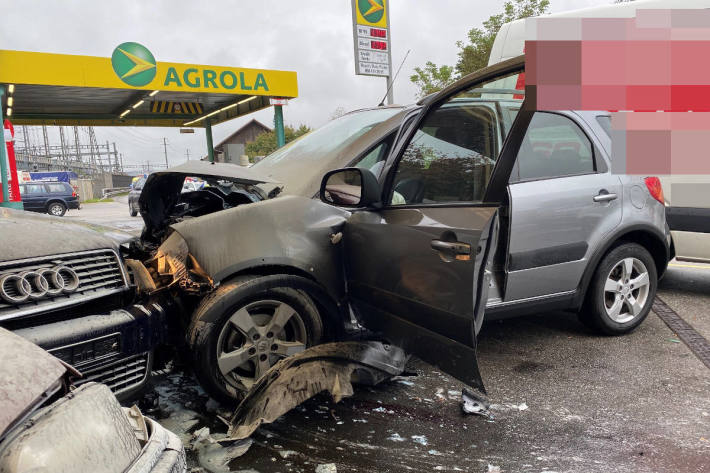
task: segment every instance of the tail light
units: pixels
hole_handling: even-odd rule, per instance
[[[662,204],[666,205],[665,204],[664,196],[662,187],[660,179],[657,177],[646,177],[644,180],[647,187],[652,197]]]
[[[76,191],[73,191],[72,193],[72,197],[77,197],[77,195]]]

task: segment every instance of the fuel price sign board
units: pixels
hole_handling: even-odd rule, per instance
[[[388,0],[352,0],[352,8],[356,74],[360,75],[381,76],[387,77],[391,76],[391,49],[388,7]]]

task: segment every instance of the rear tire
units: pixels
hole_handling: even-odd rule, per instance
[[[609,251],[601,261],[596,269],[589,287],[584,305],[579,315],[580,321],[592,329],[608,335],[621,335],[631,332],[642,323],[650,311],[656,294],[658,278],[654,259],[644,247],[635,243],[624,243]]]
[[[193,315],[188,331],[187,342],[192,354],[192,362],[196,377],[208,394],[219,401],[232,403],[242,397],[259,377],[279,360],[321,342],[323,335],[323,323],[316,307],[308,295],[301,291],[288,287],[270,287],[263,278],[256,276],[243,276],[222,284],[201,302]]]
[[[60,202],[54,202],[50,203],[47,209],[47,213],[51,215],[60,217],[64,216],[67,210],[66,206]]]
[[[138,215],[138,211],[135,208],[133,204],[129,203],[129,212],[131,217],[135,217]]]

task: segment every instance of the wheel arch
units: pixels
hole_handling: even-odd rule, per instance
[[[586,297],[587,292],[593,276],[602,258],[610,251],[616,247],[624,243],[636,243],[648,250],[655,262],[658,278],[660,279],[666,270],[670,255],[670,250],[665,241],[664,235],[654,227],[643,225],[634,225],[636,226],[626,227],[622,230],[610,236],[604,246],[597,249],[590,259],[582,278],[575,302],[575,308],[580,309]]]
[[[45,209],[48,210],[51,205],[55,203],[59,203],[63,205],[66,208],[68,208],[68,204],[64,200],[60,198],[55,197],[53,198],[48,199],[45,205]]]
[[[325,286],[319,283],[312,274],[295,266],[284,264],[263,264],[244,268],[223,278],[221,283],[226,283],[232,280],[249,276],[256,277],[263,279],[265,284],[272,287],[287,286],[301,291],[307,294],[316,306],[322,318],[327,335],[339,339],[344,333],[346,324],[349,320],[349,313],[346,308],[347,306],[341,303],[328,292]]]

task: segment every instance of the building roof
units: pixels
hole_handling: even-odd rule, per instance
[[[261,128],[265,132],[269,132],[274,130],[266,125],[255,119],[252,119],[244,125],[232,133],[216,145],[215,144],[215,149],[220,149],[224,144],[228,142],[234,137],[250,127],[254,127]]]

